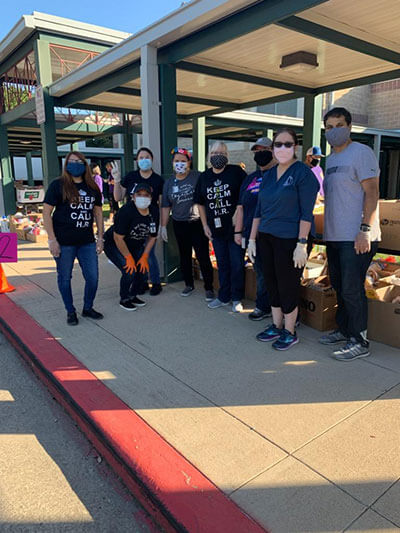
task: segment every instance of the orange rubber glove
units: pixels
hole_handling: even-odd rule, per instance
[[[148,255],[149,254],[143,253],[139,260],[137,264],[139,268],[139,271],[144,274],[145,272],[149,272]]]
[[[134,274],[132,273],[136,271],[136,266],[135,261],[132,255],[131,254],[127,254],[129,255],[125,256],[126,262],[125,266],[123,267],[125,271],[129,274]]]

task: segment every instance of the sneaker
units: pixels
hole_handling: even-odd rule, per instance
[[[253,312],[249,314],[248,318],[253,321],[258,321],[272,316],[271,312],[262,311],[262,310],[256,307],[253,311]]]
[[[348,341],[348,339],[338,330],[336,330],[329,333],[320,337],[319,340],[320,343],[326,345],[333,345]]]
[[[77,316],[76,312],[70,312],[72,313],[67,313],[67,324],[72,326],[74,325],[78,325],[79,321],[77,317]]]
[[[369,347],[362,344],[358,342],[354,339],[350,339],[345,346],[338,350],[333,353],[335,359],[339,361],[343,361],[345,362],[354,360],[354,359],[366,357],[370,355]]]
[[[194,287],[188,286],[186,286],[183,290],[180,295],[183,297],[187,297],[188,296],[194,291]]]
[[[232,304],[232,312],[235,313],[239,313],[243,312],[243,306],[241,302],[239,301],[233,301]]]
[[[210,302],[214,300],[215,298],[215,294],[213,290],[208,290],[206,291],[205,292],[205,298],[206,302]]]
[[[162,288],[161,283],[157,283],[159,284],[152,284],[152,288],[150,290],[150,295],[154,296],[159,294],[162,292]]]
[[[282,331],[283,330],[276,327],[275,324],[270,324],[267,328],[256,336],[256,339],[262,342],[267,342],[272,341],[278,339],[281,335]]]
[[[135,305],[133,306],[140,307],[144,307],[146,304],[146,302],[142,300],[137,297],[134,297],[130,299],[130,302]]]
[[[229,302],[223,302],[221,301],[217,298],[213,299],[208,305],[208,308],[213,309],[219,308],[220,307],[229,305]]]
[[[279,338],[272,345],[273,348],[280,351],[284,351],[289,349],[292,346],[298,343],[299,341],[298,336],[297,338],[296,332],[293,336],[288,330],[284,329],[283,329]]]
[[[87,317],[91,318],[95,320],[99,320],[104,318],[103,314],[99,313],[92,308],[87,310],[83,309],[82,314],[83,317]]]
[[[133,311],[137,310],[137,308],[134,303],[133,304],[131,300],[126,300],[122,301],[121,299],[120,303],[120,307],[127,311]]]

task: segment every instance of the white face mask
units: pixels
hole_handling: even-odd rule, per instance
[[[288,148],[283,146],[281,147],[275,147],[274,150],[274,156],[276,160],[280,163],[284,164],[290,161],[294,156],[294,147],[292,147]]]
[[[181,174],[185,173],[187,169],[187,162],[181,161],[176,161],[178,162],[174,162],[174,169],[176,173]]]
[[[151,199],[146,197],[136,197],[135,202],[136,207],[139,209],[145,209],[149,207],[151,203]]]

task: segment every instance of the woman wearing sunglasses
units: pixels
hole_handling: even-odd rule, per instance
[[[209,255],[209,242],[203,231],[198,209],[194,202],[194,193],[200,173],[191,169],[191,154],[185,148],[175,148],[171,151],[172,157],[173,174],[166,182],[163,189],[162,206],[162,221],[160,229],[160,235],[164,241],[168,242],[167,224],[171,213],[175,236],[178,244],[180,259],[180,265],[185,284],[181,296],[185,297],[190,295],[194,289],[192,261],[192,249],[194,249],[203,278],[206,298],[208,302],[214,300],[213,283],[213,271]]]
[[[319,183],[310,169],[296,158],[295,151],[298,144],[297,135],[293,130],[284,128],[276,133],[273,140],[273,154],[279,164],[265,173],[260,189],[248,247],[249,258],[254,262],[256,251],[256,238],[258,233],[259,252],[261,256],[266,287],[270,298],[273,321],[264,331],[257,335],[257,339],[263,342],[274,341],[272,345],[276,350],[286,350],[298,342],[295,327],[297,317],[301,275],[311,247],[310,233],[314,235],[313,218],[313,210],[319,188]]]

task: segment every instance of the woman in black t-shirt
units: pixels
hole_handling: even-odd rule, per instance
[[[71,283],[72,272],[75,258],[78,259],[85,281],[84,302],[82,316],[100,320],[104,316],[93,309],[93,304],[98,284],[98,262],[97,255],[103,251],[103,228],[102,199],[100,191],[94,180],[88,163],[81,152],[72,151],[66,157],[63,172],[61,177],[51,182],[45,196],[43,210],[43,222],[48,235],[49,249],[56,261],[58,286],[67,312],[67,324],[72,325],[78,325],[78,320],[73,302]],[[97,244],[95,240],[93,230],[93,221],[95,219],[98,233]]]
[[[120,305],[124,310],[132,311],[147,304],[136,296],[143,281],[143,277],[149,270],[149,255],[156,241],[158,228],[159,216],[158,208],[151,205],[152,189],[147,183],[138,183],[135,187],[130,201],[121,208],[115,218],[114,225],[109,228],[105,235],[105,253],[110,260],[121,271],[120,290]]]

